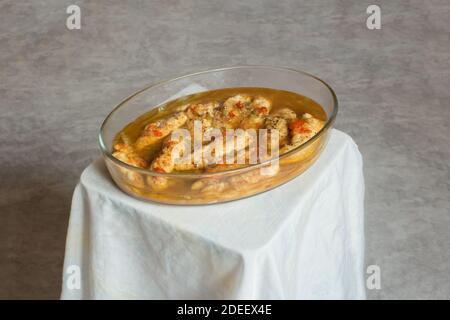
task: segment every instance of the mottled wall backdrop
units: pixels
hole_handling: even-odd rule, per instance
[[[282,1],[121,1],[117,0],[81,1],[56,0],[34,1],[1,0],[0,8],[0,298],[59,298],[64,244],[72,192],[84,167],[98,156],[97,135],[100,123],[118,101],[151,82],[202,69],[241,64],[262,64],[286,66],[300,69],[319,75],[336,89],[341,107],[336,127],[351,135],[359,145],[365,161],[366,193],[366,263],[380,265],[382,290],[368,291],[368,298],[450,298],[450,232],[449,168],[450,150],[450,56],[450,2],[446,0],[420,1]],[[381,7],[381,29],[368,30],[366,9],[371,3]],[[81,8],[81,29],[68,30],[66,8],[74,3]]]

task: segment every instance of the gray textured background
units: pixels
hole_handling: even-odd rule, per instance
[[[450,0],[418,1],[226,1],[149,1],[72,1],[56,0],[34,1],[0,0],[0,298],[59,298],[64,245],[72,192],[82,170],[99,154],[96,138],[100,123],[116,103],[126,96],[152,82],[200,69],[241,64],[262,64],[286,66],[311,72],[321,77],[334,87],[340,100],[341,109],[336,126],[351,135],[359,146],[365,160],[366,194],[366,264],[378,264],[382,271],[382,290],[368,292],[368,298],[450,298],[450,202],[449,198],[450,120]],[[365,28],[366,8],[370,4],[380,4],[382,9],[382,30],[370,31]],[[82,9],[82,30],[70,31],[65,28],[66,6],[77,3]]]

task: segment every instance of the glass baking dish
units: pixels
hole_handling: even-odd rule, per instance
[[[294,178],[306,170],[319,156],[325,146],[338,111],[338,104],[336,96],[330,86],[320,79],[304,72],[286,68],[263,66],[240,66],[236,67],[208,70],[183,76],[149,86],[137,92],[120,103],[104,120],[99,135],[99,143],[107,168],[118,187],[131,196],[162,203],[186,205],[218,203],[248,197],[274,188]],[[327,116],[324,126],[314,137],[298,147],[283,154],[278,158],[228,171],[207,173],[160,173],[129,165],[115,158],[112,154],[113,142],[117,133],[128,124],[143,114],[154,108],[158,108],[166,102],[185,95],[204,91],[231,87],[262,87],[289,91],[303,95],[320,104]],[[208,193],[196,191],[190,186],[203,181],[226,184],[227,188]],[[165,179],[172,187],[160,190],[151,187],[150,179]],[[271,173],[267,168],[274,165],[274,161],[278,161],[276,171]]]

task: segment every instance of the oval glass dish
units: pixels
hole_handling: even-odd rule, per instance
[[[241,66],[198,72],[155,84],[137,92],[123,101],[107,116],[102,125],[99,136],[99,143],[107,168],[118,187],[131,196],[162,203],[184,205],[209,204],[234,200],[254,195],[274,188],[294,178],[306,170],[317,159],[327,143],[329,134],[337,115],[338,105],[336,96],[330,86],[320,79],[304,72],[285,68],[262,66]],[[311,99],[323,108],[324,124],[317,134],[304,143],[282,154],[278,158],[225,171],[204,173],[190,172],[163,173],[133,166],[119,160],[112,155],[116,136],[126,126],[151,110],[163,106],[168,102],[187,95],[226,88],[268,88],[296,93]],[[204,192],[191,187],[204,181],[223,185],[213,192]],[[150,182],[154,179],[164,179],[171,187],[163,189],[154,188]],[[277,171],[265,170],[274,165],[274,161],[278,161]]]

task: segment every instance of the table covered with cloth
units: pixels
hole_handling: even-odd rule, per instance
[[[199,206],[180,206],[159,204],[136,199],[120,191],[110,177],[102,159],[98,159],[83,172],[74,193],[67,236],[61,299],[361,299],[365,299],[364,267],[364,185],[361,156],[356,145],[347,134],[333,129],[328,144],[319,158],[306,172],[285,184],[270,191],[245,199],[219,204]]]

